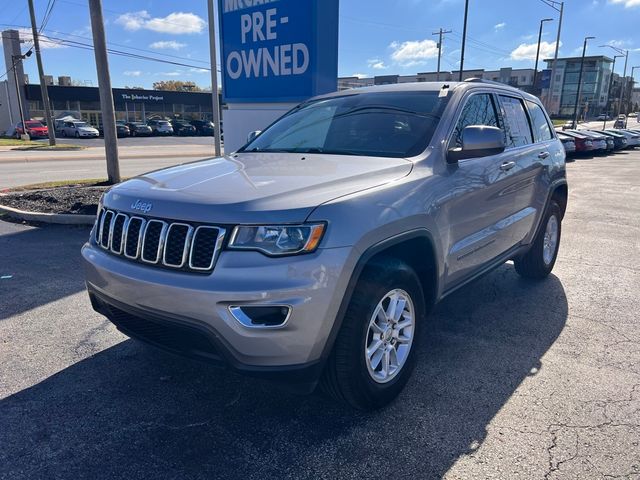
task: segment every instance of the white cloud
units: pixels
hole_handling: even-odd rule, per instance
[[[537,48],[537,43],[533,43],[529,44],[523,43],[511,52],[510,59],[518,61],[525,60],[535,60]],[[554,55],[555,51],[555,42],[552,43],[544,41],[540,45],[540,59],[548,58]]]
[[[360,79],[365,78],[367,78],[367,75],[362,73],[355,73],[350,76],[355,77],[356,77]]]
[[[38,38],[41,49],[52,49],[67,48],[68,46],[62,42],[64,41],[49,38],[45,35],[39,34]],[[19,29],[19,33],[20,39],[26,41],[24,42],[33,43],[33,37],[31,29],[25,29]]]
[[[187,46],[187,44],[171,40],[169,41],[157,41],[150,44],[149,48],[161,50],[161,49],[165,49],[178,50]]]
[[[116,24],[123,26],[127,30],[134,31],[143,28],[146,22],[150,17],[150,14],[144,10],[142,11],[126,13],[121,15],[116,19]]]
[[[189,72],[202,74],[211,72],[210,71],[210,70],[205,69],[201,68],[191,68],[190,67]]]
[[[142,29],[152,30],[156,32],[174,34],[189,34],[202,32],[206,24],[205,20],[195,14],[183,12],[175,12],[170,14],[165,17],[153,17],[145,10],[126,13],[121,15],[117,18],[116,23],[124,27],[126,30],[135,31]]]
[[[181,71],[179,70],[175,70],[177,71],[163,72],[162,72],[157,75],[162,76],[180,76],[185,74]]]
[[[625,7],[628,8],[640,6],[640,0],[609,0],[610,3],[615,4],[624,4]]]
[[[383,60],[376,58],[372,59],[367,60],[368,67],[370,68],[382,70],[387,69],[388,67],[384,62]]]
[[[506,22],[502,22],[495,25],[494,26],[494,30],[497,31],[501,30],[502,29],[507,26]]]
[[[134,70],[136,71],[125,71],[122,73],[126,76],[135,77],[140,77],[142,74],[142,72],[138,70]]]
[[[395,62],[402,66],[407,67],[423,64],[425,63],[427,59],[436,58],[438,54],[438,49],[436,41],[426,39],[421,41],[392,42],[389,47],[393,50],[391,57]]]

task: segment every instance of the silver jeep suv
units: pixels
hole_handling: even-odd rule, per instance
[[[147,173],[111,188],[103,197],[90,241],[83,247],[87,284],[93,307],[126,334],[168,350],[228,366],[244,373],[283,381],[300,391],[311,392],[318,386],[337,399],[362,410],[381,407],[395,398],[410,378],[427,312],[436,302],[472,280],[511,259],[520,275],[539,280],[551,273],[557,255],[568,190],[565,175],[565,153],[539,100],[514,88],[481,80],[458,83],[416,83],[357,89],[314,98],[293,109],[233,154]]]

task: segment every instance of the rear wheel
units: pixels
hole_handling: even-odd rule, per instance
[[[390,258],[383,266],[367,267],[363,272],[356,286],[344,317],[342,325],[326,367],[320,385],[321,389],[335,399],[361,410],[370,410],[382,407],[394,400],[402,390],[410,377],[414,366],[419,330],[425,315],[423,294],[419,279],[411,266]]]
[[[519,258],[514,260],[516,272],[525,278],[540,279],[544,278],[550,274],[555,264],[559,248],[561,235],[561,211],[558,203],[552,200],[546,212],[540,229],[530,249],[526,254]]]

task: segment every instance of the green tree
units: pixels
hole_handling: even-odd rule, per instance
[[[203,90],[197,85],[191,81],[169,80],[165,80],[159,81],[153,83],[153,90],[174,91],[196,92],[200,92]]]

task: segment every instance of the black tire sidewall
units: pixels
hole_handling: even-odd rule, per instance
[[[348,373],[348,380],[353,387],[354,393],[360,398],[360,402],[374,408],[382,407],[394,399],[404,387],[410,377],[413,370],[425,311],[422,289],[418,278],[414,271],[405,265],[391,269],[386,268],[366,270],[359,283],[355,294],[359,296],[355,305],[350,305],[348,312],[348,321],[357,323],[351,332],[355,333],[348,339],[348,346],[350,353],[350,359],[349,363],[352,367]],[[379,383],[373,380],[368,371],[365,358],[365,339],[367,335],[370,319],[378,303],[386,294],[395,289],[401,289],[407,292],[411,298],[415,311],[413,340],[409,356],[401,370],[393,379],[386,383]],[[363,292],[370,300],[362,302]]]

